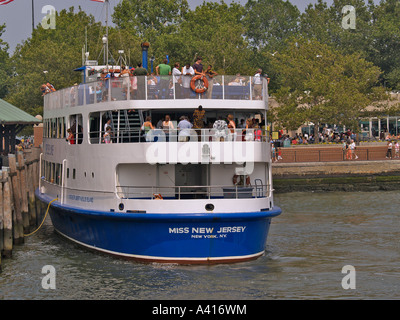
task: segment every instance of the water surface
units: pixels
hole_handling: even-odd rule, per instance
[[[243,299],[247,300],[276,299],[400,299],[400,228],[399,192],[314,193],[310,192],[281,194],[275,195],[275,202],[284,210],[281,216],[273,218],[265,255],[254,261],[227,265],[201,266],[184,266],[168,264],[145,264],[122,260],[87,250],[68,241],[55,233],[49,218],[38,233],[26,239],[25,244],[15,248],[12,259],[3,259],[0,277],[0,299],[32,299],[36,300],[59,299],[89,300],[93,299],[122,300],[131,299],[138,300],[217,299],[230,300]],[[42,289],[42,267],[46,265],[53,265],[56,271],[56,290]],[[341,269],[346,265],[353,265],[356,271],[356,289],[343,290]]]

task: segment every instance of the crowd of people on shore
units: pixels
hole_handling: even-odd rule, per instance
[[[346,132],[337,132],[330,128],[323,128],[321,132],[314,133],[308,134],[307,132],[301,133],[297,133],[292,137],[286,134],[283,134],[283,130],[279,131],[279,139],[285,141],[290,141],[290,144],[293,145],[325,143],[331,143],[341,144],[345,141],[349,142],[351,139],[357,142],[357,134],[348,129]]]

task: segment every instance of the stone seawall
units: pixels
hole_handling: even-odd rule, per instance
[[[272,169],[273,179],[273,185],[276,192],[311,191],[365,191],[388,190],[400,190],[400,160],[384,160],[380,161],[350,161],[328,162],[288,163],[273,163]]]

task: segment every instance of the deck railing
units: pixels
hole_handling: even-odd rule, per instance
[[[255,198],[263,198],[268,197],[270,190],[270,185],[256,184],[249,186],[239,186],[235,185],[225,186],[177,186],[167,187],[145,186],[117,186],[117,194],[120,199],[141,199],[146,200],[162,199],[167,200],[196,199],[232,199]]]
[[[45,95],[45,108],[48,110],[87,105],[97,103],[115,101],[140,100],[154,100],[165,99],[169,100],[184,99],[211,99],[234,100],[260,100],[265,97],[266,79],[261,79],[264,83],[260,85],[254,83],[254,77],[248,76],[241,76],[241,77],[226,75],[217,76],[210,82],[207,90],[203,93],[196,93],[184,82],[191,79],[184,79],[183,84],[178,83],[178,77],[168,76],[164,76],[164,80],[156,76],[157,82],[150,76],[137,76],[124,78],[113,78],[106,80],[87,83],[59,90]]]
[[[263,142],[268,141],[269,137],[265,130],[245,129],[227,129],[219,130],[211,128],[209,129],[176,129],[165,131],[162,129],[156,129],[148,131],[147,133],[139,128],[135,128],[133,129],[124,129],[112,131],[111,136],[111,143],[118,143],[153,142],[195,142],[200,141],[204,142],[221,141],[233,141],[237,142],[242,141],[254,141]],[[91,144],[98,144],[105,143],[103,136],[104,131],[90,131],[89,134]]]

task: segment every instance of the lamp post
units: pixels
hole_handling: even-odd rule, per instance
[[[32,0],[32,34],[34,30],[34,0]]]
[[[106,61],[106,57],[107,53],[106,52],[108,51],[107,44],[108,40],[106,35],[104,35],[102,39],[103,45],[103,64],[105,65],[107,62],[107,70],[108,68],[108,58]]]

